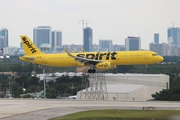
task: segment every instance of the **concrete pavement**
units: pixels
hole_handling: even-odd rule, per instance
[[[164,110],[180,110],[180,102],[174,102],[156,101],[136,102],[131,102],[111,101],[91,101],[69,100],[49,99],[0,99],[0,119],[7,120],[43,120],[53,118],[72,113],[81,111],[97,109],[131,109],[140,110],[145,109]]]

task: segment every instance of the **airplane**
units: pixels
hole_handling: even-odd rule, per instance
[[[133,65],[142,64],[146,65],[146,70],[149,71],[148,64],[155,64],[163,61],[165,59],[164,58],[153,51],[144,50],[134,51],[123,51],[103,52],[85,52],[83,48],[81,52],[75,53],[71,53],[65,48],[66,53],[52,54],[46,54],[40,51],[36,45],[25,35],[20,36],[25,53],[25,55],[18,58],[20,59],[20,60],[29,62],[42,65],[49,66],[63,67],[82,66],[89,66],[88,73],[95,73],[97,68],[98,69],[112,69],[116,67],[116,65]]]

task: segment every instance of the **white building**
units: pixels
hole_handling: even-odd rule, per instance
[[[10,55],[14,56],[18,56],[19,54],[19,52],[20,48],[16,47],[7,47],[3,49],[4,53],[4,55],[8,54],[8,55],[12,56]]]
[[[169,76],[164,74],[105,74],[105,77],[108,95],[108,99],[111,100],[130,101],[145,101],[153,99],[151,95],[164,89],[169,89]],[[77,99],[80,99],[80,95],[82,91],[79,91],[77,94]],[[89,87],[88,89],[90,89]],[[83,91],[85,91],[84,89]],[[83,98],[82,96],[81,98]]]

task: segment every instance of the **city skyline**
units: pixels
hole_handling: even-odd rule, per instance
[[[83,36],[82,25],[79,20],[83,19],[87,21],[87,25],[93,29],[93,43],[98,43],[99,39],[109,39],[113,40],[113,44],[125,44],[124,41],[127,36],[132,36],[141,37],[141,49],[149,49],[149,43],[153,41],[154,33],[159,33],[159,43],[167,42],[167,28],[173,26],[173,21],[175,27],[180,27],[180,18],[179,14],[180,8],[179,6],[180,2],[179,0],[157,0],[146,0],[148,1],[140,0],[135,1],[131,0],[97,0],[99,1],[91,0],[81,0],[73,1],[75,0],[61,1],[54,0],[48,1],[39,1],[33,0],[29,1],[19,0],[14,1],[12,0],[2,0],[0,6],[0,11],[1,15],[0,18],[0,28],[7,28],[9,31],[9,46],[19,46],[20,39],[20,35],[26,35],[33,39],[33,28],[36,26],[45,26],[43,25],[51,26],[55,30],[62,30],[63,33],[62,44],[83,44]]]
[[[33,32],[33,38],[34,44],[35,44],[39,47],[37,48],[42,48],[39,46],[43,45],[44,46],[46,44],[50,46],[51,50],[52,51],[54,52],[63,51],[64,46],[75,45],[79,46],[80,45],[82,47],[79,49],[84,48],[85,51],[90,51],[88,50],[90,49],[85,50],[86,48],[84,45],[80,44],[62,44],[62,31],[60,30],[53,30],[52,31],[51,26],[37,26],[39,27],[34,27]],[[92,40],[87,40],[92,37],[92,30],[90,27],[86,27],[85,29],[84,27],[84,31],[91,30],[91,34],[89,37],[89,32],[87,32],[88,34],[86,35],[84,34],[88,39],[84,41],[87,41],[86,46],[93,45],[97,46],[98,45],[100,49],[97,50],[98,51],[106,51],[108,50],[105,49],[110,49],[107,51],[113,51],[114,50],[116,51],[122,49],[117,47],[115,46],[125,46],[126,50],[126,51],[133,50],[141,50],[141,39],[139,35],[139,37],[133,36],[127,36],[127,38],[125,40],[125,44],[122,45],[118,44],[113,44],[113,41],[111,40],[105,40],[99,39],[99,44],[93,43],[92,44]],[[159,43],[159,35],[158,33],[154,33],[154,41],[148,44],[151,45],[155,43],[157,46],[163,44],[168,44],[168,45],[177,47],[176,41],[177,42],[179,42],[180,39],[174,39],[173,41],[173,36],[175,36],[175,38],[179,38],[180,34],[179,33],[180,27],[170,27],[167,29],[168,35],[168,42],[165,42]],[[108,45],[102,46],[101,43],[102,40],[104,44],[105,43],[108,41],[111,41],[111,44],[116,47],[109,48],[109,45],[107,48],[103,48]],[[153,48],[149,46],[149,49],[147,50],[157,51],[155,52],[159,53],[158,50],[152,49]],[[17,46],[16,46],[10,46],[8,47],[17,48]],[[93,50],[89,50],[92,51],[96,51],[96,48],[94,49],[90,48]],[[130,42],[127,41],[131,39],[132,39],[132,43]],[[5,28],[1,29],[4,30],[9,31]],[[0,36],[1,37],[0,40],[4,37],[6,36]],[[134,41],[138,40],[139,42],[137,43]],[[172,29],[173,31],[170,32],[168,31]],[[7,39],[8,38],[8,34],[6,34]],[[21,43],[20,45],[20,49],[22,47]],[[168,43],[170,42],[170,39],[172,43]],[[8,43],[8,40],[5,41]],[[130,46],[129,42],[130,43],[132,44]],[[176,30],[177,28],[178,32]],[[168,55],[170,55],[169,52]],[[54,37],[52,36],[55,35]],[[179,45],[178,48],[180,47]],[[168,53],[163,53],[166,54]],[[175,32],[174,30],[175,28]],[[122,50],[124,50],[123,48]],[[172,34],[169,34],[170,33]]]

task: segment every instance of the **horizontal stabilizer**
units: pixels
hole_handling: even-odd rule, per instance
[[[35,60],[35,57],[25,56],[23,56],[19,58],[22,58],[30,60]]]

